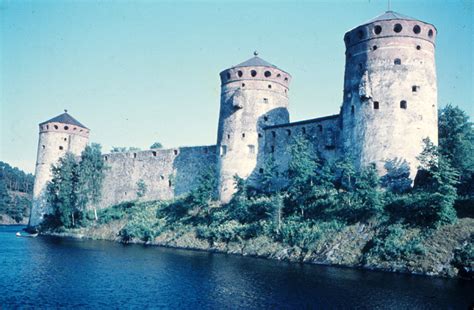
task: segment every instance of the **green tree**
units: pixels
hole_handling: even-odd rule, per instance
[[[159,142],[154,142],[150,147],[150,149],[159,149],[163,148],[163,145]]]
[[[147,191],[147,186],[143,179],[139,179],[141,180],[138,180],[136,186],[137,184],[137,196],[139,199],[145,196],[145,195]]]
[[[81,154],[81,160],[78,166],[78,172],[77,189],[76,193],[78,204],[78,208],[82,211],[92,208],[94,211],[95,220],[97,220],[97,204],[99,203],[101,196],[102,184],[105,176],[104,171],[106,166],[101,151],[101,145],[94,143],[87,146]]]
[[[370,165],[362,171],[359,176],[356,180],[355,185],[354,196],[358,207],[364,211],[364,215],[371,216],[375,215],[381,212],[383,208],[383,205],[380,193],[379,185],[380,181],[376,170],[375,165]]]
[[[261,188],[265,194],[270,194],[274,193],[277,189],[278,168],[276,164],[275,160],[273,156],[270,156],[264,163],[263,172],[261,175],[261,181],[260,179]]]
[[[459,194],[474,197],[474,132],[473,123],[469,121],[469,116],[463,111],[459,107],[448,104],[447,106],[439,110],[438,126],[439,128],[439,152],[450,161],[454,169],[460,172]]]
[[[290,159],[288,167],[289,184],[287,189],[288,193],[288,199],[290,203],[290,211],[295,208],[299,209],[300,215],[304,218],[304,213],[309,204],[309,200],[313,197],[312,192],[314,183],[315,173],[317,166],[316,158],[314,158],[313,154],[309,148],[308,140],[301,136],[297,136],[289,146]]]
[[[54,217],[58,220],[60,224],[67,228],[75,226],[75,220],[78,212],[77,203],[76,189],[78,178],[78,165],[75,158],[71,153],[67,153],[64,157],[60,158],[58,164],[52,166],[52,179],[48,185],[47,190],[47,200],[52,208]]]

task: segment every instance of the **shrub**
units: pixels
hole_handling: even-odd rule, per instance
[[[283,222],[281,226],[281,230],[280,234],[281,240],[291,246],[297,246],[305,250],[311,250],[315,248],[318,241],[323,240],[342,228],[342,224],[336,221],[324,222],[301,221],[297,218],[293,218]]]

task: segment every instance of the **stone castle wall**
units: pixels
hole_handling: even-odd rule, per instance
[[[197,180],[208,168],[213,168],[217,165],[216,146],[198,146],[194,147],[183,147],[172,149],[160,149],[134,152],[103,154],[107,167],[102,189],[102,199],[98,208],[105,208],[118,203],[137,199],[138,183],[141,179],[146,185],[147,189],[145,194],[141,199],[145,201],[150,200],[167,200],[187,193],[198,185]]]

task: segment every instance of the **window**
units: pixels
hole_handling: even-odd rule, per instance
[[[155,151],[152,152],[153,156],[157,157],[155,156],[157,156],[157,152]]]
[[[288,77],[286,77],[285,76],[284,81],[288,81]]]
[[[251,76],[254,77],[257,75],[257,71],[253,70],[251,70]]]
[[[271,148],[271,153],[274,153],[275,151],[275,146],[272,145]]]
[[[351,109],[351,114],[354,114],[355,110],[355,108],[352,104]]]
[[[108,159],[108,157],[106,156],[104,156],[104,160],[107,161]]]
[[[323,126],[321,125],[316,126],[318,127],[319,132],[322,132],[323,130]]]
[[[262,138],[262,134],[260,133],[258,133],[258,138]]]
[[[229,135],[228,133],[227,138],[230,139],[230,134]]]
[[[378,35],[381,33],[382,29],[383,28],[379,25],[376,25],[374,28],[374,32],[377,36]]]
[[[59,146],[59,150],[63,150],[63,146]]]
[[[373,108],[378,110],[379,108],[379,102],[378,101],[374,101],[373,104]]]
[[[163,180],[164,180],[164,176],[162,175],[160,175],[160,179]]]
[[[42,148],[45,149],[45,145],[42,145]]]
[[[268,121],[268,116],[264,116],[264,121]]]
[[[67,141],[67,138],[62,139],[65,141]]]
[[[245,138],[245,133],[242,133],[242,138]]]
[[[245,83],[242,83],[242,87],[245,87]]]
[[[272,87],[272,85],[270,84],[268,84],[268,88],[271,89]]]
[[[172,187],[172,182],[170,179],[168,182],[168,186],[171,187]]]
[[[306,128],[304,127],[302,127],[302,133],[305,134],[306,134]]]
[[[243,74],[242,71],[239,70],[237,73],[238,77],[242,77]]]
[[[56,125],[54,125],[54,129],[58,129],[58,126]]]
[[[377,50],[378,47],[375,45],[372,47],[373,51]]]
[[[137,157],[137,153],[133,153],[133,157],[136,158]]]
[[[285,130],[287,131],[287,135],[290,136],[291,136],[291,130],[289,129]]]
[[[248,148],[249,154],[255,154],[255,146],[253,145],[248,145]]]
[[[394,64],[397,65],[401,65],[401,59],[397,58],[394,60]]]
[[[428,32],[428,36],[431,38],[433,35],[433,31],[431,28]]]
[[[415,85],[413,85],[412,88],[412,92],[417,92],[419,87]]]
[[[226,155],[227,151],[227,146],[225,145],[221,145],[220,148],[220,155],[222,156]]]
[[[421,31],[421,29],[419,25],[415,25],[413,28],[413,32],[416,34],[419,34]]]
[[[263,98],[263,103],[268,103],[268,98]]]
[[[275,138],[276,136],[276,132],[274,131],[270,132],[272,133],[272,137]]]
[[[46,125],[46,129],[49,129],[49,125]]]
[[[175,149],[174,151],[174,155],[178,155],[178,150]]]
[[[277,77],[280,78],[281,76],[280,72],[279,74],[278,72]]]
[[[64,130],[68,130],[70,128],[68,126],[64,126]]]
[[[417,50],[421,50],[421,46],[419,45],[417,45],[416,48]]]
[[[263,174],[264,170],[265,169],[261,168],[259,169],[259,173]]]
[[[268,78],[269,77],[271,76],[271,72],[269,71],[265,71],[264,74],[264,76]]]
[[[401,32],[403,28],[402,25],[397,23],[396,25],[395,23],[393,30],[395,31],[393,32],[399,33]]]
[[[403,109],[407,109],[407,102],[405,100],[401,100],[403,101],[400,101],[400,108]]]

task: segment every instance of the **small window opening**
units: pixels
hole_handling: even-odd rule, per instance
[[[238,77],[242,77],[243,73],[243,72],[239,70],[237,73]]]
[[[302,127],[302,133],[305,134],[306,134],[306,128],[304,127]]]
[[[78,129],[76,128],[75,126],[73,129],[74,131]]]
[[[108,157],[106,156],[104,156],[104,160],[107,161],[108,159]]]
[[[268,78],[269,77],[271,76],[271,72],[269,71],[265,71],[264,74],[264,76]]]
[[[397,23],[398,24],[395,24],[393,29],[396,33],[400,33],[401,32],[403,28],[402,25]]]
[[[163,180],[164,180],[164,176],[162,175],[160,175],[160,179]]]
[[[64,126],[64,130],[68,130],[70,128],[68,126]]]
[[[59,150],[63,150],[63,146],[59,146]]]
[[[358,65],[358,67],[361,71],[363,67],[363,66],[360,62]]]
[[[268,103],[268,98],[263,98],[263,102],[266,103]]]
[[[174,155],[178,155],[178,150],[174,150]]]
[[[280,72],[279,74],[278,72],[277,77],[280,78],[281,76]]]
[[[259,169],[259,173],[263,174],[264,170],[265,169],[261,168]]]
[[[412,92],[417,92],[418,90],[418,86],[414,85],[412,87]]]
[[[261,138],[262,138],[262,134],[260,133],[258,133],[258,137]]]
[[[274,153],[275,151],[275,146],[272,145],[271,148],[271,153]]]
[[[245,87],[245,83],[240,84],[243,86],[241,87]]]
[[[46,125],[46,129],[49,129],[49,125]]]
[[[65,141],[67,141],[67,138],[62,139]]]
[[[288,81],[288,77],[286,77],[285,76],[284,81]]]
[[[230,139],[230,134],[229,135],[228,133],[227,138]]]
[[[253,145],[248,145],[249,154],[255,154],[255,146]]]
[[[254,77],[257,75],[257,71],[253,70],[251,70],[251,76]]]
[[[374,33],[378,35],[379,34],[381,33],[382,29],[383,28],[379,25],[376,25],[374,28]]]
[[[401,59],[397,58],[394,60],[394,64],[397,65],[401,65]]]
[[[373,108],[375,109],[379,109],[379,102],[378,101],[374,101],[373,104]]]
[[[42,148],[45,149],[45,145],[42,145]]]
[[[290,136],[291,136],[291,130],[289,129],[287,129],[287,135]]]
[[[242,138],[245,138],[245,133],[242,133]]]
[[[58,129],[58,126],[56,125],[54,125],[54,129]]]
[[[153,156],[156,157],[157,156],[157,152],[156,151],[152,151]]]
[[[170,180],[168,180],[168,186],[171,187],[172,187],[172,181]]]
[[[415,25],[413,28],[413,32],[416,34],[419,34],[421,31],[421,29],[419,25]]]
[[[271,89],[272,87],[272,85],[270,84],[268,84],[268,88]]]
[[[403,101],[400,101],[400,108],[403,109],[407,109],[407,102],[405,100],[401,100]]]
[[[428,36],[431,38],[433,35],[433,31],[431,28],[428,32]]]
[[[371,48],[375,51],[375,49],[376,51],[378,47],[375,45]]]
[[[228,71],[226,75],[228,80],[229,79],[231,78],[231,75]]]
[[[354,114],[355,110],[355,108],[352,104],[351,109],[351,113]]]
[[[322,132],[323,130],[323,126],[321,125],[316,126],[318,127],[319,132]]]
[[[133,153],[133,157],[136,158],[137,157],[137,153]]]
[[[272,133],[272,137],[276,137],[276,132],[274,131],[270,132]]]
[[[421,50],[421,46],[419,45],[417,45],[416,48],[417,50]]]
[[[268,116],[264,116],[264,121],[268,121]]]

